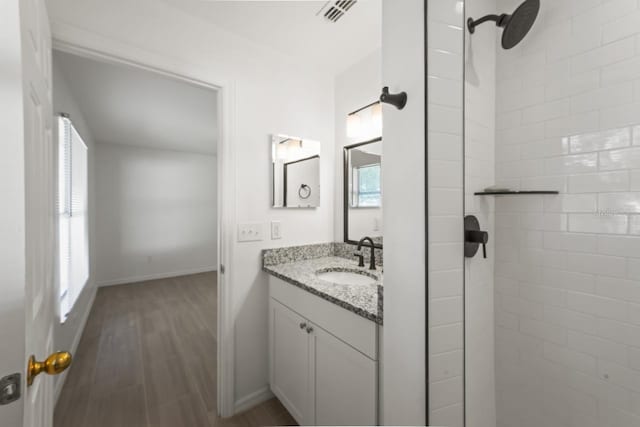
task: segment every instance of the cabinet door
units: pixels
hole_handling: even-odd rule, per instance
[[[337,338],[315,325],[312,335],[312,360],[314,371],[314,386],[315,425],[377,425],[377,363]]]
[[[305,319],[286,307],[270,298],[270,377],[271,389],[299,424],[304,425],[312,425],[313,421],[310,416],[311,412],[310,355],[310,335],[299,325],[309,323]]]

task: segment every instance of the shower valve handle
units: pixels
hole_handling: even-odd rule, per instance
[[[486,249],[486,245],[488,241],[488,233],[485,231],[481,231],[471,230],[466,232],[466,242],[481,244],[483,251],[483,258],[487,258]]]
[[[486,246],[489,239],[488,232],[480,230],[479,220],[474,215],[469,215],[464,218],[464,251],[465,257],[473,257],[477,252],[481,243],[483,250],[483,257],[487,259]]]

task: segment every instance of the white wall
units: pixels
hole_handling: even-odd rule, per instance
[[[269,247],[331,241],[334,234],[334,198],[331,191],[321,193],[321,205],[318,209],[292,210],[272,209],[270,189],[270,134],[284,133],[320,141],[322,153],[330,154],[321,157],[321,188],[333,189],[335,178],[333,111],[334,105],[332,76],[326,76],[276,52],[263,48],[155,0],[128,1],[120,0],[108,2],[90,0],[79,3],[72,0],[58,0],[50,5],[54,38],[163,68],[204,80],[226,82],[235,96],[232,129],[228,129],[237,154],[233,167],[236,175],[234,217],[229,219],[226,229],[235,234],[237,222],[256,221],[266,224],[273,219],[281,220],[283,238],[279,240],[234,244],[232,264],[226,265],[234,304],[232,312],[235,319],[235,403],[265,396],[268,382],[267,309],[267,275],[261,271],[261,249]]]
[[[497,414],[499,426],[640,426],[640,248],[639,225],[640,127],[640,51],[636,50],[640,29],[640,10],[636,0],[588,1],[543,1],[539,17],[529,36],[512,51],[498,50],[496,170],[499,182],[526,189],[560,190],[560,196],[540,196],[498,199],[496,205],[496,334]],[[498,10],[512,10],[520,0],[499,0]]]
[[[380,48],[354,64],[335,77],[335,140],[336,144],[335,157],[336,166],[335,197],[335,224],[334,237],[336,241],[344,241],[344,224],[343,203],[344,191],[343,150],[344,146],[371,139],[381,135],[366,134],[361,137],[347,137],[347,115],[352,112],[377,100],[380,96],[382,84],[382,54]],[[382,208],[380,209],[350,209],[351,224],[357,223],[358,228],[354,227],[350,234],[354,240],[365,236],[381,236],[381,230],[373,231],[374,217],[379,217],[382,221]]]
[[[483,259],[481,247],[474,258],[465,258],[465,383],[466,427],[496,427],[495,404],[494,309],[494,263],[496,258],[495,245],[495,197],[474,197],[473,193],[495,184],[495,152],[496,40],[499,33],[495,26],[486,24],[478,27],[473,36],[466,30],[465,51],[465,110],[464,135],[465,215],[474,215],[478,218],[481,229],[488,232],[487,258]],[[476,18],[496,12],[496,0],[468,0],[465,4],[465,16]]]
[[[96,290],[96,272],[95,253],[96,241],[94,232],[95,228],[95,209],[96,205],[95,188],[95,152],[96,146],[81,110],[72,96],[67,82],[59,67],[58,59],[54,52],[52,60],[53,98],[53,106],[54,114],[63,113],[69,114],[74,126],[82,137],[88,148],[88,184],[89,240],[90,266],[88,283],[76,301],[64,324],[59,323],[59,318],[55,319],[54,338],[54,347],[74,352],[78,343],[87,317],[94,299]],[[55,377],[56,397],[60,392],[66,373]],[[53,138],[56,144],[56,154],[57,152],[57,138]],[[57,128],[54,133],[57,137]]]
[[[463,108],[463,11],[456,0],[428,1],[428,104],[429,238],[429,372],[430,424],[457,427],[464,426],[463,327],[463,220]]]
[[[161,150],[108,143],[98,143],[95,147],[95,193],[96,197],[95,234],[95,280],[99,286],[134,282],[154,278],[217,270],[217,156],[168,150]]]

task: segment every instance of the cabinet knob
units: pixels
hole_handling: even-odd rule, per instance
[[[303,329],[308,325],[304,322],[303,322],[299,324],[300,329]]]
[[[313,332],[314,328],[313,330],[313,327],[310,326],[306,328],[307,333],[309,333]]]

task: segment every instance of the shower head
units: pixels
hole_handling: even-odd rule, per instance
[[[506,14],[496,15],[487,15],[476,20],[470,18],[466,21],[469,32],[473,34],[476,26],[488,21],[494,21],[498,27],[503,27],[503,32],[501,42],[503,48],[508,50],[512,48],[522,41],[532,27],[539,12],[540,4],[540,0],[526,0],[510,15]]]

